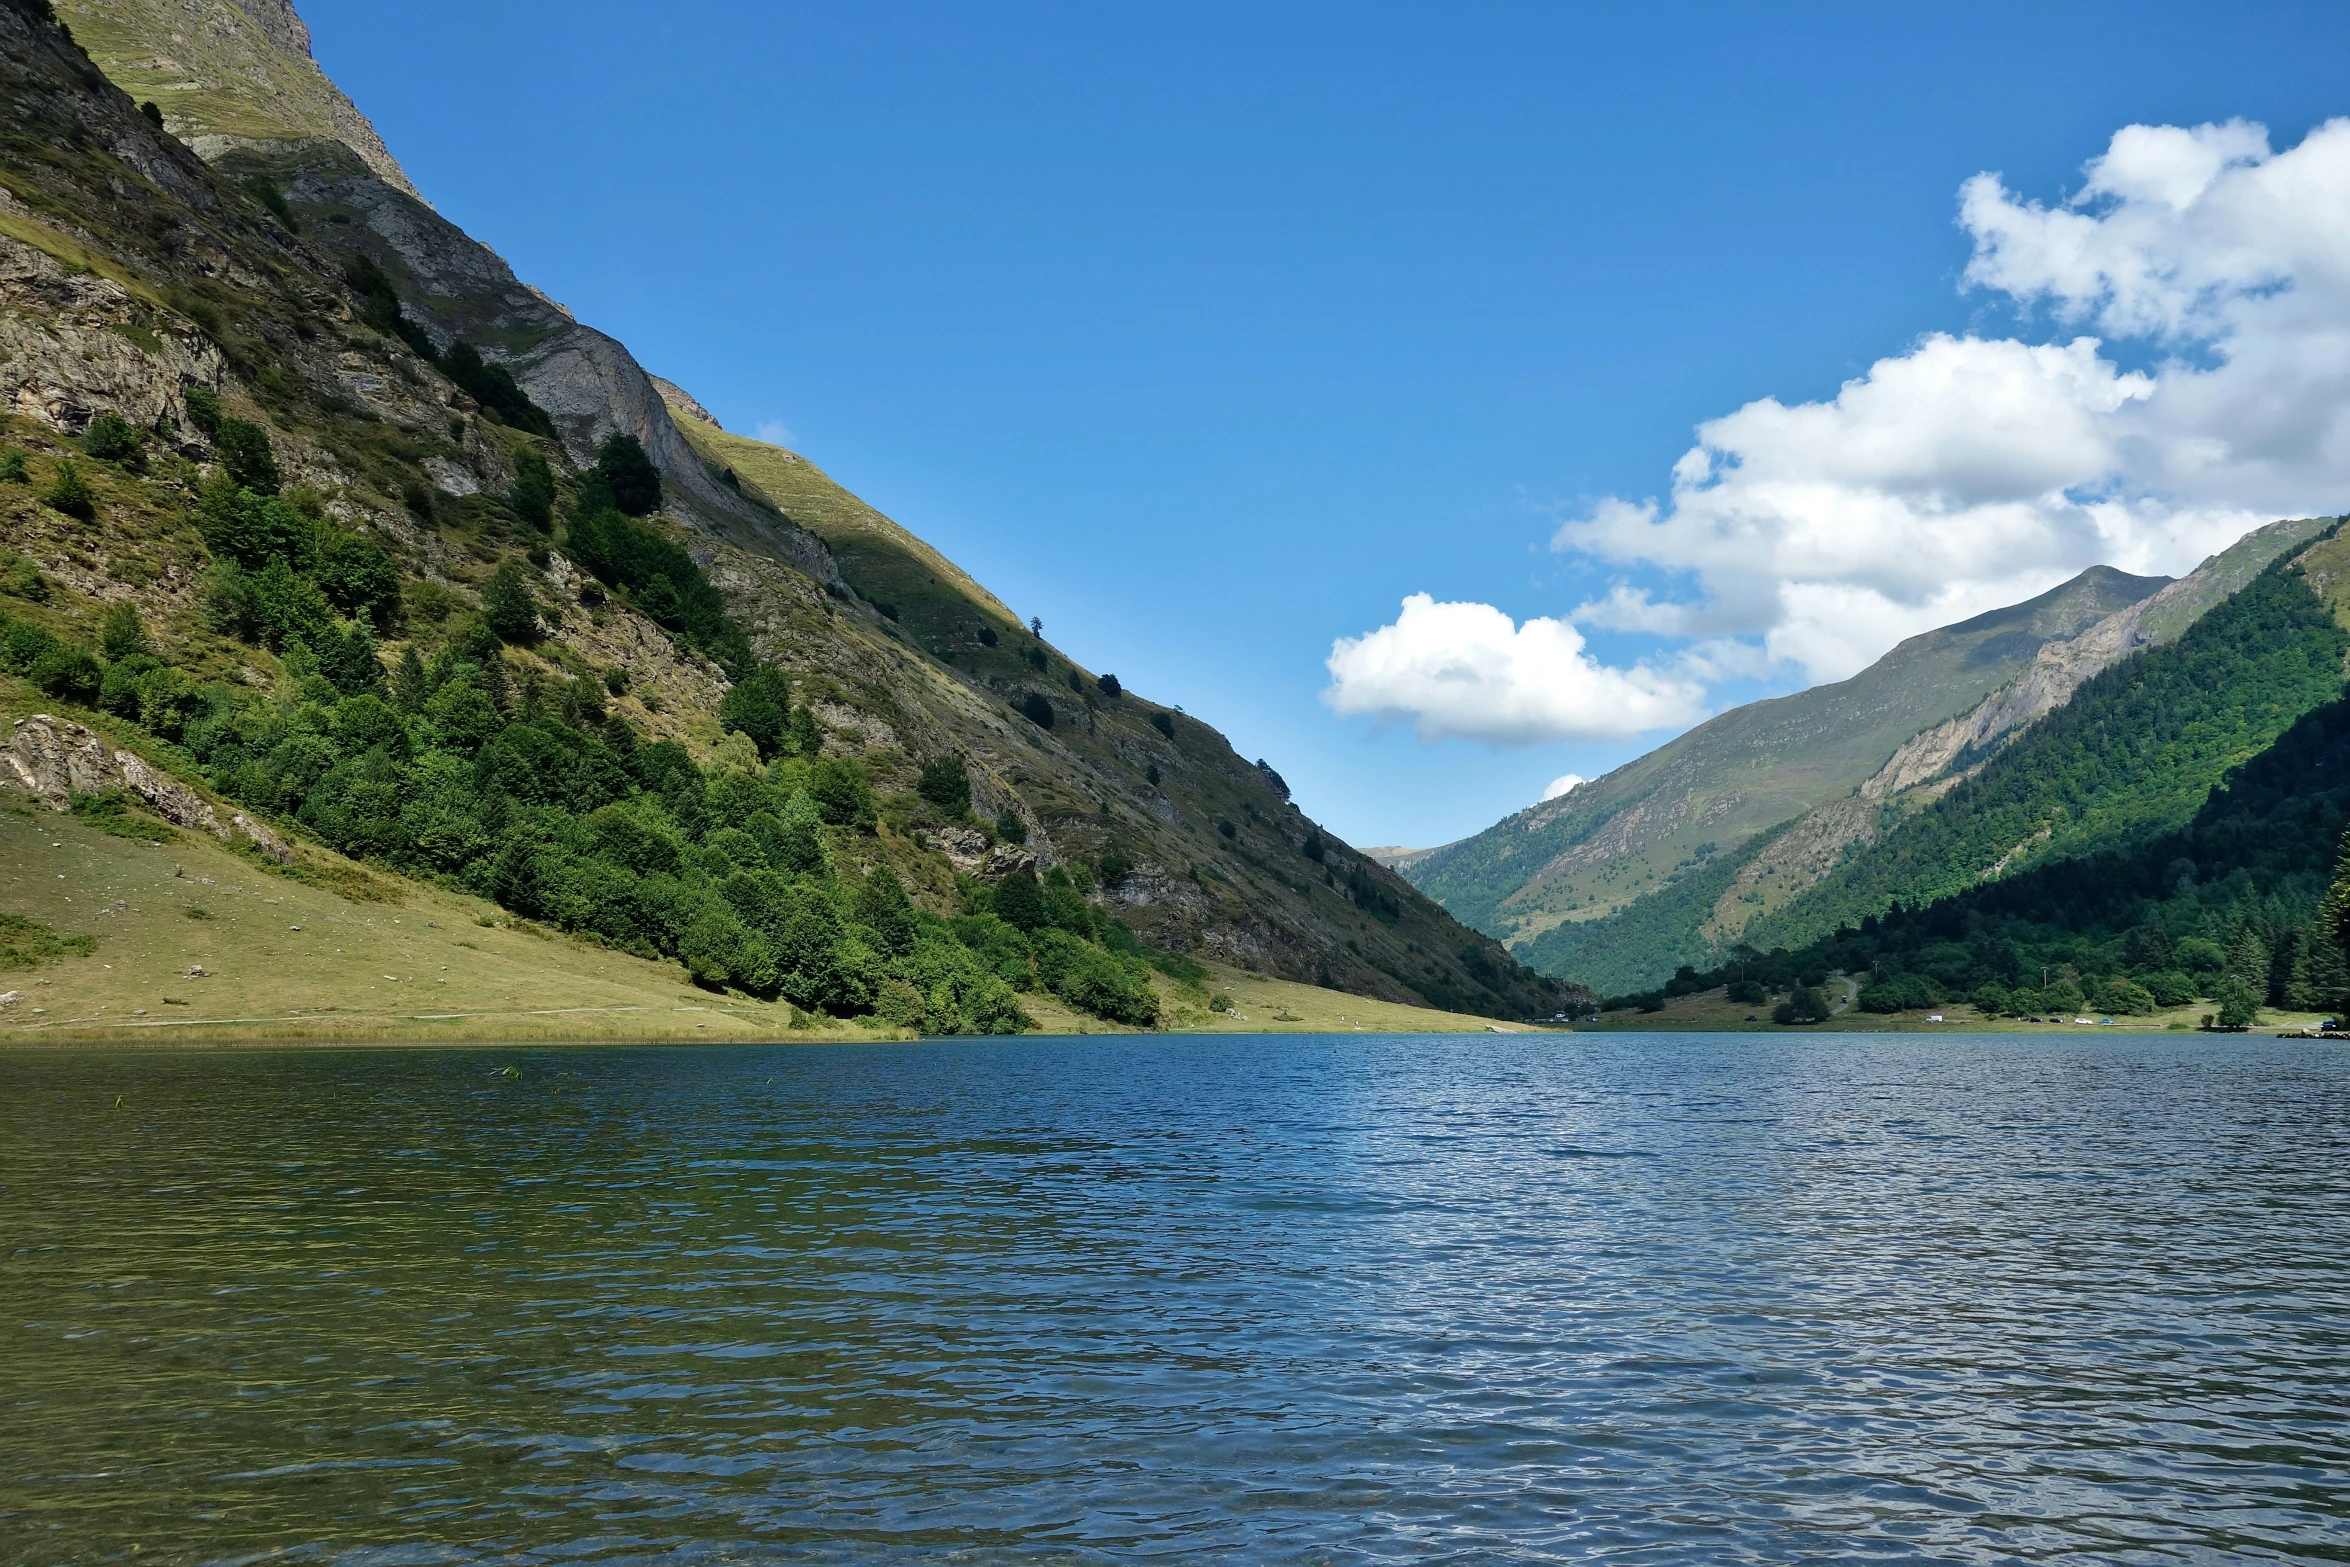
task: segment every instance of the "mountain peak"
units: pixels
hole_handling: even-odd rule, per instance
[[[320,140],[340,142],[387,184],[419,202],[424,200],[365,115],[317,66],[307,28],[288,0],[60,0],[55,8],[99,68],[135,100],[154,101],[172,134],[209,161],[234,148],[264,149]]]

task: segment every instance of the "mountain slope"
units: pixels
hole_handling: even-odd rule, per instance
[[[1405,874],[1468,923],[1521,944],[1568,920],[1590,920],[1627,905],[1816,805],[1847,794],[1918,732],[1968,709],[2022,671],[2047,642],[2066,639],[2163,587],[2165,582],[2096,568],[2032,601],[1909,639],[1858,676],[1723,713],[1625,767],[1416,861]]]
[[[2263,754],[2304,717],[2340,699],[2350,645],[2350,613],[2337,605],[2342,537],[2336,530],[2311,551],[2338,575],[2313,579],[2299,551],[2272,565],[2169,642],[2107,666],[1971,776],[1891,829],[1782,909],[1755,920],[1745,934],[1756,945],[1796,945],[1901,904],[1916,907],[2042,864],[2129,851],[2150,839],[2183,830],[2230,772]]]
[[[927,567],[995,636],[950,663],[844,584],[827,542],[685,442],[651,380],[620,345],[576,323],[336,139],[228,147],[211,166],[148,121],[29,0],[0,0],[0,305],[1,448],[18,448],[22,477],[0,479],[10,558],[0,559],[0,696],[14,715],[44,709],[135,726],[157,766],[297,843],[460,885],[538,920],[691,965],[706,983],[850,1011],[882,1004],[964,1027],[988,966],[1109,1010],[1143,1006],[1141,952],[1186,953],[1405,1003],[1546,1016],[1568,997],[1310,822],[1210,727],[1098,681],[1023,631],[945,562]],[[786,958],[808,919],[829,932],[810,961],[831,978],[795,997]],[[166,30],[178,12],[122,3],[109,14]],[[162,50],[133,30],[125,52]]]
[[[1810,914],[1815,939],[1765,954],[1743,945],[1716,971],[1678,976],[1671,988],[1689,994],[1737,980],[1781,991],[1832,970],[1867,976],[1862,1010],[1891,1013],[1966,1001],[1987,1015],[2137,1014],[2202,1001],[2221,1023],[2251,1022],[2259,1005],[2340,1015],[2350,996],[2350,702],[2342,690],[2344,650],[2350,650],[2350,535],[2338,530],[2285,567],[2254,581],[2173,646],[2148,650],[2081,687],[2071,707],[2032,728],[1975,780],[1900,828],[1791,914]],[[2029,828],[2035,802],[2050,838],[2038,855],[1982,875],[1981,824]]]
[[[2277,559],[2328,527],[2328,519],[2296,519],[2259,528],[2187,576],[2117,610],[2068,637],[2049,640],[1976,705],[1911,737],[1850,792],[1825,802],[1621,909],[1587,921],[1562,923],[1522,946],[1523,956],[1546,973],[1576,975],[1605,989],[1629,993],[1653,985],[1680,965],[1708,966],[1735,943],[1753,938],[1777,914],[1907,814],[1930,804],[2036,719],[2061,707],[2082,683],[2137,649],[2167,645]]]

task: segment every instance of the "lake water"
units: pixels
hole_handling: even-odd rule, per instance
[[[151,1052],[0,1055],[0,1561],[13,1562],[1128,1562],[1210,1556],[1245,1562],[2350,1561],[2350,1050],[2254,1037],[1582,1036],[1493,1038],[1092,1038],[836,1048]]]

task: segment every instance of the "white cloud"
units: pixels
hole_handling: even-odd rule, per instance
[[[1706,686],[1792,664],[1817,680],[1853,674],[1906,636],[2030,597],[2101,561],[2140,574],[2179,574],[2264,521],[2350,506],[2350,118],[2327,123],[2281,153],[2259,125],[2129,126],[2116,133],[2071,198],[2053,206],[2019,196],[1988,172],[1962,185],[1958,221],[1974,243],[1965,281],[2056,322],[2048,341],[1934,334],[1875,364],[1824,402],[1759,400],[1700,426],[1662,501],[1608,497],[1557,528],[1553,548],[1677,585],[1666,591],[1622,581],[1563,620],[1534,619],[1521,628],[1491,607],[1411,598],[1396,624],[1334,645],[1326,699],[1337,712],[1415,718],[1423,735],[1505,740],[1614,737],[1694,719]],[[1586,655],[1576,624],[1690,643],[1625,670]],[[2124,369],[2111,350],[2137,344],[2148,368]]]
[[[1824,679],[1852,673],[1909,634],[2034,594],[2101,560],[2135,572],[2179,573],[2264,520],[2338,510],[2350,494],[2350,120],[2341,120],[2274,154],[2260,126],[2126,127],[2088,167],[2081,191],[2057,208],[2021,199],[1990,173],[1965,182],[1959,219],[1975,243],[1967,281],[2114,341],[2139,340],[2165,357],[2143,373],[2120,369],[2096,335],[2043,343],[1937,334],[1872,366],[1830,400],[1789,406],[1768,397],[1699,427],[1697,445],[1675,465],[1669,504],[1607,500],[1559,528],[1554,547],[1690,580],[1696,592],[1676,599],[1625,586],[1575,612],[1583,623],[1669,635],[1758,638],[1764,651]]]
[[[1566,621],[1536,617],[1519,626],[1498,609],[1478,603],[1439,603],[1423,592],[1404,599],[1397,621],[1360,637],[1337,639],[1326,663],[1332,680],[1323,698],[1338,715],[1413,720],[1424,739],[1467,737],[1520,745],[1567,739],[1618,738],[1654,729],[1686,725],[1703,715],[1703,687],[1685,676],[1644,666],[1615,670],[1587,656],[1583,636]]]
[[[1542,802],[1547,802],[1558,798],[1581,786],[1586,780],[1578,774],[1568,773],[1553,780],[1546,786],[1541,797]]]
[[[756,439],[767,444],[789,448],[795,447],[798,438],[786,424],[779,420],[764,420],[756,423],[754,431]]]

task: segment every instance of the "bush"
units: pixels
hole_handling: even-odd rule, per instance
[[[970,811],[971,789],[967,769],[961,759],[954,757],[937,757],[922,766],[916,789],[923,798],[943,812],[959,817]]]
[[[260,426],[244,420],[225,416],[219,419],[214,440],[222,469],[235,484],[263,496],[275,495],[281,486],[282,478],[269,435]]]
[[[662,478],[636,436],[617,432],[601,443],[594,472],[608,493],[614,508],[627,517],[643,517],[659,509],[662,501]]]
[[[810,768],[806,789],[826,824],[870,830],[877,824],[869,779],[864,769],[857,761],[845,759],[819,759]]]
[[[181,390],[190,425],[209,439],[216,438],[223,418],[222,408],[217,395],[207,388],[199,385],[188,385]]]
[[[0,451],[0,482],[24,483],[29,481],[29,469],[25,453],[19,448],[11,447]]]
[[[99,641],[100,650],[108,660],[119,660],[148,650],[143,624],[135,607],[126,601],[110,606],[102,620]]]
[[[1018,711],[1031,722],[1041,728],[1050,731],[1054,726],[1056,717],[1054,708],[1048,699],[1040,693],[1031,691],[1024,696],[1018,706]]]
[[[9,621],[0,631],[0,666],[20,675],[29,674],[35,665],[57,645],[56,639],[45,629],[29,621]]]
[[[1799,1025],[1826,1021],[1831,1015],[1829,1004],[1819,989],[1806,985],[1799,987],[1785,1000],[1779,1003],[1773,1010],[1773,1021],[1782,1025]]]
[[[1147,967],[1139,961],[1114,954],[1090,945],[1068,931],[1055,929],[1042,932],[1035,941],[1038,976],[1049,992],[1073,1007],[1105,1019],[1140,1027],[1154,1026],[1158,1020],[1158,1002],[1149,985]]]
[[[556,489],[550,466],[537,450],[527,447],[516,455],[516,477],[508,492],[507,501],[517,518],[542,533],[551,531]]]
[[[1029,836],[1027,823],[1010,807],[998,813],[993,824],[994,837],[1000,842],[1015,845],[1025,844]]]
[[[1759,1005],[1768,1000],[1768,993],[1761,982],[1753,980],[1742,980],[1731,983],[1726,989],[1726,999],[1733,1004],[1746,1005]]]
[[[92,420],[79,440],[82,450],[94,459],[132,464],[141,455],[142,445],[138,431],[119,413],[110,410],[101,413]]]
[[[2143,982],[2158,1006],[2166,1009],[2186,1005],[2197,999],[2199,992],[2196,983],[2186,974],[2175,971],[2164,971],[2151,976]]]
[[[1032,934],[1046,927],[1051,921],[1043,891],[1033,874],[1024,869],[1011,872],[996,883],[989,897],[990,910],[997,919],[1024,933]]]
[[[95,516],[96,497],[77,464],[71,457],[61,460],[52,484],[43,496],[44,503],[61,513],[86,521]]]
[[[1122,684],[1114,673],[1105,673],[1095,682],[1102,695],[1111,700],[1122,699],[1123,691]]]
[[[756,746],[762,759],[773,759],[785,750],[789,727],[789,688],[785,677],[764,664],[730,687],[722,698],[719,709],[720,722],[728,729],[747,735]]]
[[[101,686],[101,670],[96,660],[87,650],[68,644],[54,644],[33,663],[28,673],[30,681],[43,693],[60,700],[89,704],[96,701]]]
[[[1150,724],[1171,742],[1176,735],[1171,714],[1163,710],[1152,712],[1149,717]]]
[[[484,620],[491,632],[508,644],[527,647],[539,640],[540,630],[537,608],[525,566],[516,558],[508,557],[501,562],[482,589]]]
[[[1097,866],[1103,886],[1115,886],[1124,881],[1134,868],[1134,861],[1126,851],[1114,844],[1102,852]]]

